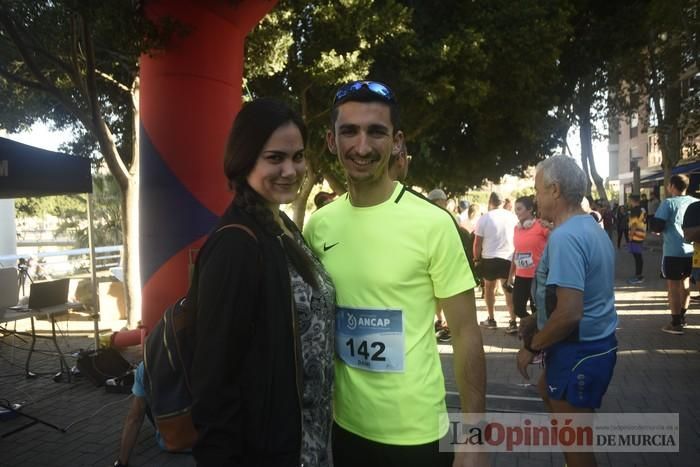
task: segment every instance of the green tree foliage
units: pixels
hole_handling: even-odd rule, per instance
[[[129,246],[138,241],[138,156],[135,130],[138,119],[138,59],[144,51],[157,49],[165,44],[171,35],[184,33],[182,26],[166,19],[157,25],[149,22],[141,12],[142,2],[127,0],[100,1],[88,0],[3,0],[0,4],[0,126],[10,132],[24,129],[36,121],[43,121],[59,128],[70,128],[76,137],[64,150],[79,156],[103,159],[121,190],[122,226],[124,234],[124,266],[126,273],[127,307],[136,302],[135,311],[139,312],[139,296],[138,257]]]
[[[413,139],[418,143],[419,151],[412,170],[430,185],[443,186],[454,192],[481,183],[485,178],[496,180],[506,174],[518,174],[551,152],[556,146],[562,130],[557,120],[549,113],[556,102],[554,87],[559,78],[557,67],[561,46],[568,34],[568,4],[563,1],[540,2],[536,1],[479,0],[472,2],[451,1],[439,3],[439,7],[427,2],[412,1],[417,46],[427,44],[428,48],[421,47],[414,63],[407,64],[397,75],[410,81],[401,85],[402,91],[408,91],[408,99],[404,98],[404,107],[409,106],[406,130],[419,129]],[[427,119],[433,119],[427,127],[420,126]],[[403,57],[395,57],[397,68]],[[422,104],[415,110],[411,108],[415,102]]]
[[[79,205],[84,203],[84,199],[79,195],[64,195],[60,196],[49,196],[41,197],[21,198],[15,199],[15,210],[18,218],[26,218],[50,216],[61,217],[61,213],[65,210],[73,210],[80,209]]]
[[[15,200],[15,209],[18,217],[25,218],[53,216],[59,219],[56,235],[65,235],[75,240],[75,248],[83,248],[88,246],[88,228],[86,195],[63,195],[42,197],[20,198]],[[93,233],[96,246],[103,246],[120,245],[122,241],[120,199],[119,188],[113,176],[107,174],[93,176],[93,218],[94,228]]]
[[[11,132],[25,129],[36,121],[43,121],[61,129],[70,129],[76,133],[76,139],[70,146],[70,153],[85,157],[105,157],[111,169],[121,165],[128,169],[133,157],[133,86],[138,73],[138,58],[156,32],[137,10],[134,2],[126,0],[103,2],[72,0],[52,1],[10,0],[0,5],[0,126]],[[118,160],[110,161],[110,156],[116,156]]]
[[[700,10],[697,0],[648,0],[643,8],[638,10],[636,29],[644,41],[636,50],[630,49],[626,55],[610,66],[618,80],[616,92],[618,102],[626,103],[630,107],[643,108],[643,113],[650,116],[648,123],[658,137],[667,185],[671,170],[681,159],[684,140],[697,152],[695,138],[700,130],[700,86],[697,79],[700,47]]]
[[[528,196],[535,196],[535,191],[534,187],[528,187],[526,188],[520,189],[513,192],[511,194],[512,199],[515,200],[521,197]]]
[[[311,139],[307,153],[311,168],[309,180],[313,184],[322,175],[333,182],[340,174],[335,158],[326,151],[324,139],[334,90],[339,84],[356,79],[368,78],[387,82],[395,91],[401,104],[402,124],[413,159],[407,182],[425,187],[440,186],[455,192],[463,191],[487,178],[496,179],[507,173],[518,173],[550,152],[560,138],[561,126],[549,112],[556,101],[551,88],[558,78],[556,66],[560,48],[568,30],[566,1],[541,2],[533,0],[518,2],[502,0],[428,2],[389,0],[302,1],[282,0],[252,34],[247,43],[246,82],[252,95],[280,95],[298,103],[310,128]]]
[[[119,200],[120,196],[119,189],[114,178],[110,174],[93,177],[93,186],[94,190],[93,197],[93,237],[96,246],[104,246],[121,245],[123,241],[121,227],[122,218]],[[66,233],[76,240],[75,247],[80,248],[88,247],[89,243],[88,236],[87,213],[87,207],[84,196],[80,198],[82,202],[74,209],[62,209],[61,220],[59,224],[58,233]]]
[[[310,136],[306,152],[309,174],[308,180],[303,188],[304,194],[296,204],[297,222],[300,222],[308,194],[322,174],[332,183],[337,191],[342,190],[338,177],[340,172],[333,158],[326,150],[325,135],[330,117],[329,110],[334,91],[339,84],[369,76],[379,48],[385,43],[402,44],[411,33],[409,29],[410,11],[394,0],[379,2],[370,0],[320,1],[282,0],[250,35],[246,45],[245,81],[250,97],[268,95],[283,97],[297,104],[307,123]]]
[[[609,89],[617,84],[618,78],[614,72],[614,63],[638,52],[644,41],[636,26],[638,19],[636,15],[630,15],[630,11],[639,11],[645,8],[647,0],[638,0],[630,2],[607,2],[599,0],[571,0],[573,11],[568,21],[571,26],[571,37],[563,46],[559,67],[562,79],[560,85],[562,102],[557,108],[558,114],[568,126],[578,126],[582,151],[581,158],[582,167],[589,177],[587,191],[590,196],[592,177],[599,197],[608,200],[602,177],[598,174],[592,150],[592,139],[602,136],[596,134],[594,122],[605,123],[622,112],[628,114],[627,106],[608,106],[616,101],[609,98]]]

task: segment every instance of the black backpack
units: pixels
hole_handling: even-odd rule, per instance
[[[153,327],[146,340],[143,353],[144,367],[144,385],[154,421],[167,449],[173,451],[179,451],[191,448],[196,442],[198,435],[192,420],[191,411],[193,401],[190,380],[190,373],[193,361],[194,348],[198,267],[196,262],[190,288],[187,295],[166,309],[160,321]],[[226,228],[236,228],[246,231],[257,243],[257,236],[247,227],[240,224],[228,224],[216,230],[214,234]]]

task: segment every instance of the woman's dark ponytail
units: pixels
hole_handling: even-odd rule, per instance
[[[303,280],[315,289],[318,289],[318,282],[315,271],[315,268],[307,254],[295,240],[284,234],[282,228],[276,223],[270,210],[265,203],[262,197],[256,192],[245,182],[236,183],[236,193],[234,204],[253,217],[265,231],[273,235],[281,238],[287,256]]]

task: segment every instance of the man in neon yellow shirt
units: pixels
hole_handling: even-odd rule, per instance
[[[336,95],[332,110],[332,127],[327,136],[328,148],[337,156],[347,175],[349,192],[313,214],[304,230],[307,240],[330,274],[336,287],[336,376],[334,402],[333,456],[335,466],[448,466],[487,465],[485,454],[440,452],[438,442],[447,432],[444,380],[433,334],[433,315],[437,303],[444,310],[453,334],[454,364],[463,412],[475,414],[485,412],[485,362],[473,291],[475,284],[463,250],[455,221],[450,214],[390,177],[388,167],[392,152],[398,152],[403,142],[403,133],[398,129],[396,100],[390,89],[380,82],[358,81],[341,87]]]

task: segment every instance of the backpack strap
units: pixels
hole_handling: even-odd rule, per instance
[[[258,240],[256,234],[250,228],[242,224],[234,223],[230,224],[228,224],[221,227],[213,233],[217,233],[225,229],[230,228],[236,228],[240,229],[244,231],[256,241],[257,244]]]
[[[222,226],[212,233],[209,238],[218,233],[226,229],[233,228],[239,229],[245,232],[258,244],[258,239],[254,232],[249,227],[242,224],[233,223]],[[199,253],[195,261],[195,267],[190,288],[187,295],[189,298],[191,290],[197,288],[199,270],[198,265],[199,257]]]
[[[185,313],[182,314],[186,317],[177,323],[174,324],[179,328],[192,324],[193,321],[196,314],[196,307],[193,305],[196,303],[198,288],[199,264],[199,253],[196,260],[190,287],[185,298],[184,309]],[[248,226],[237,223],[223,225],[211,234],[207,241],[215,234],[220,232],[225,229],[234,228],[239,229],[245,232],[258,244],[258,239],[254,232]]]

